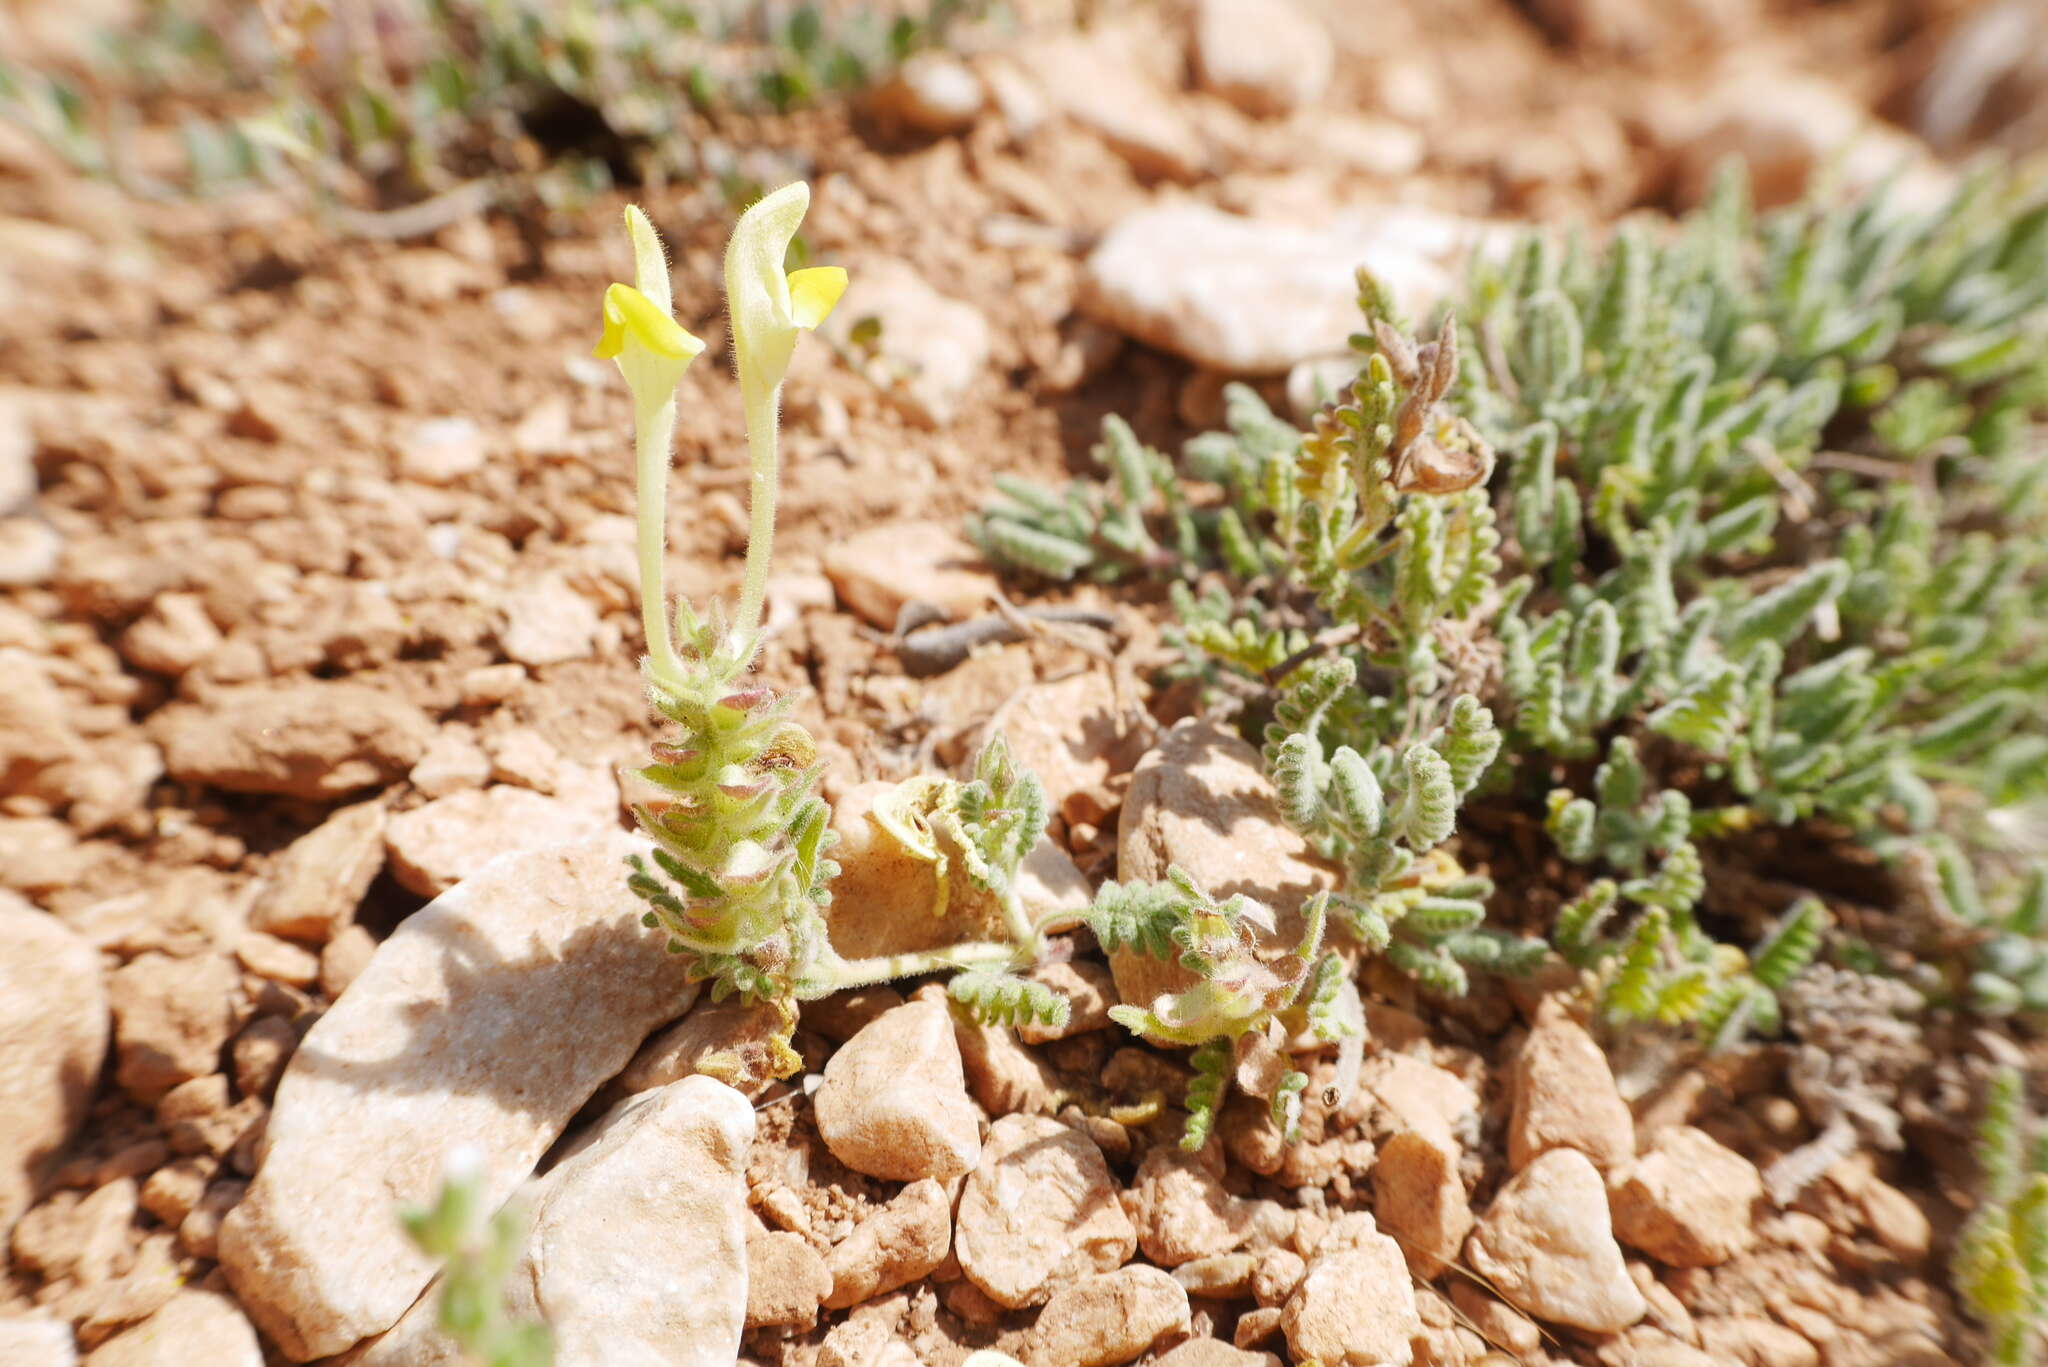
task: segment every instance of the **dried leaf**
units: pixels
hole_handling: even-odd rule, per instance
[[[1431,437],[1419,438],[1403,450],[1393,472],[1393,484],[1397,491],[1406,494],[1446,495],[1461,492],[1484,482],[1492,472],[1493,458],[1490,448],[1473,434],[1474,445],[1468,445],[1456,440],[1446,445]]]
[[[1413,389],[1419,374],[1418,356],[1414,343],[1398,329],[1384,319],[1376,318],[1372,320],[1373,335],[1380,351],[1384,355],[1395,378],[1404,389]]]

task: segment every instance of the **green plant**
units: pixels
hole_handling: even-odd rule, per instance
[[[1267,762],[1287,821],[1344,871],[1342,886],[1330,900],[1331,912],[1357,941],[1432,989],[1454,997],[1468,990],[1466,966],[1517,973],[1535,966],[1544,946],[1484,928],[1485,901],[1495,891],[1490,880],[1468,875],[1439,848],[1453,834],[1458,807],[1490,766],[1500,744],[1489,713],[1468,694],[1455,698],[1441,726],[1402,749],[1378,740],[1364,754],[1344,743],[1327,752],[1322,738],[1334,709],[1354,683],[1356,665],[1339,656],[1302,669],[1282,695],[1267,729]]]
[[[714,994],[776,1004],[783,1011],[783,1068],[798,1066],[786,1043],[799,1003],[846,987],[949,968],[966,971],[954,997],[986,1019],[1064,1021],[1067,1003],[1010,972],[1037,959],[1043,939],[1017,900],[1017,869],[1044,832],[1047,812],[1037,780],[1013,766],[1000,739],[983,750],[973,780],[913,778],[877,808],[879,822],[908,850],[936,866],[943,914],[953,861],[1001,907],[1010,939],[849,961],[832,949],[822,914],[837,867],[830,858],[829,810],[816,791],[820,771],[814,740],[790,715],[791,702],[748,678],[756,658],[775,521],[780,390],[800,332],[815,328],[837,303],[847,278],[838,267],[784,268],[790,245],[808,205],[808,187],[798,182],[767,196],[740,217],[725,261],[732,336],[752,467],[750,535],[743,582],[734,618],[702,617],[685,601],[670,609],[663,583],[666,485],[678,378],[702,347],[670,318],[667,265],[645,216],[628,209],[638,283],[608,288],[598,355],[615,360],[634,397],[642,612],[648,644],[644,673],[652,706],[681,733],[654,746],[652,761],[635,772],[645,789],[632,806],[654,845],[651,862],[634,857],[628,886],[649,906],[643,920]]]
[[[2048,251],[2048,203],[2037,182],[1986,170],[1935,214],[1895,209],[1882,193],[1857,206],[1805,205],[1756,220],[1741,199],[1742,177],[1726,175],[1712,204],[1663,244],[1628,226],[1599,259],[1530,237],[1503,263],[1476,266],[1467,321],[1473,338],[1462,405],[1502,451],[1513,558],[1548,587],[1516,601],[1520,620],[1500,621],[1513,730],[1555,755],[1584,748],[1590,730],[1628,719],[1706,759],[1757,817],[1782,823],[1821,813],[1867,828],[1887,805],[1921,825],[1933,817],[1929,782],[1970,781],[1988,764],[2014,776],[2013,737],[2040,733],[2043,715],[2026,690],[2048,664],[2038,620],[2044,577],[2042,484],[2023,429],[2048,392],[2048,296],[2037,276]],[[1539,618],[1525,608],[1549,598],[1559,610]]]
[[[1222,489],[1221,503],[1198,507],[1165,457],[1140,445],[1122,423],[1106,422],[1098,457],[1116,476],[1109,491],[1078,485],[1057,496],[1006,481],[1006,499],[973,522],[970,532],[997,563],[1059,576],[1086,571],[1111,579],[1134,570],[1171,575],[1179,621],[1173,637],[1198,675],[1257,691],[1266,759],[1286,820],[1346,874],[1326,908],[1335,926],[1436,991],[1464,993],[1470,967],[1518,973],[1534,965],[1544,946],[1483,926],[1491,882],[1466,873],[1446,849],[1460,806],[1480,784],[1501,745],[1491,712],[1475,698],[1469,649],[1499,566],[1492,512],[1482,487],[1493,457],[1475,429],[1442,407],[1458,365],[1455,329],[1418,343],[1399,329],[1378,282],[1361,272],[1358,290],[1371,330],[1358,339],[1365,371],[1306,437],[1273,415],[1247,387],[1226,390],[1230,430],[1189,444],[1193,472]],[[1200,574],[1213,577],[1205,595],[1187,587]]]
[[[1828,919],[1818,899],[1805,898],[1783,914],[1775,928],[1748,954],[1707,937],[1692,913],[1698,893],[1696,864],[1687,863],[1679,876],[1620,883],[1600,878],[1560,910],[1553,927],[1551,941],[1568,962],[1592,975],[1594,997],[1603,1017],[1614,1023],[1690,1024],[1714,1048],[1731,1044],[1750,1032],[1776,1034],[1781,1020],[1779,996],[1818,956]],[[1601,934],[1624,900],[1635,902],[1642,910],[1624,934]],[[1689,885],[1674,894],[1673,883]]]
[[[874,83],[913,52],[942,42],[952,25],[987,8],[967,0],[929,0],[921,6],[735,6],[707,0],[419,0],[364,10],[315,4],[266,5],[262,25],[249,7],[219,4],[197,8],[155,0],[127,28],[103,36],[99,70],[45,72],[0,61],[0,113],[37,133],[82,170],[120,177],[138,189],[211,191],[299,174],[322,192],[403,201],[447,191],[468,177],[504,175],[531,182],[551,201],[608,187],[618,169],[639,180],[737,177],[736,168],[694,121],[701,112],[728,107],[784,109]],[[227,118],[187,114],[178,125],[184,164],[175,176],[145,179],[119,130],[137,118],[109,86],[190,107],[237,110]],[[553,144],[543,166],[530,153],[534,142]]]
[[[1713,203],[1662,244],[1627,226],[1599,259],[1530,237],[1502,264],[1475,268],[1472,352],[1463,404],[1502,452],[1511,558],[1534,578],[1497,621],[1513,752],[1579,757],[1607,745],[1593,800],[1562,790],[1551,795],[1550,829],[1569,858],[1601,857],[1630,872],[1653,850],[1683,860],[1675,891],[1698,876],[1688,838],[1825,815],[1876,841],[1891,827],[1926,828],[1969,789],[2007,806],[2037,791],[2043,712],[2028,689],[2048,662],[2037,616],[2048,575],[2041,534],[2048,517],[2022,426],[2048,395],[2048,298],[2032,273],[2048,247],[2048,205],[2037,183],[1987,170],[1967,181],[1940,214],[1899,211],[1881,194],[1853,207],[1807,205],[1755,220],[1740,197],[1741,176],[1725,176]],[[1631,962],[1705,963],[1700,938],[1680,907],[1665,905],[1658,952],[1639,942]],[[1665,767],[1693,772],[1688,789],[1722,804],[1698,813],[1670,786],[1650,800],[1638,753],[1654,743]],[[1710,1027],[1724,998],[1700,1000]]]
[[[2001,1367],[2024,1367],[2038,1360],[2048,1296],[2048,1151],[2027,1114],[2023,1078],[2009,1067],[1995,1075],[1988,1090],[1978,1140],[1980,1175],[1977,1209],[1958,1237],[1951,1279],[1964,1303],[1991,1330],[1991,1362]]]
[[[1110,477],[1103,485],[1077,479],[1058,494],[1013,476],[997,475],[993,483],[1003,497],[969,520],[968,536],[992,562],[1029,570],[1048,579],[1067,580],[1086,569],[1096,578],[1110,583],[1132,571],[1154,570],[1196,553],[1196,530],[1175,469],[1163,455],[1140,442],[1125,421],[1112,415],[1103,422],[1102,438],[1091,454]],[[1173,550],[1160,546],[1147,523],[1146,510],[1155,496],[1168,505]]]
[[[1011,1025],[1030,1022],[1056,1027],[1065,1026],[1070,1008],[1065,999],[1040,983],[1019,976],[1015,970],[1035,960],[1044,948],[1044,934],[1022,904],[1018,883],[1020,865],[1044,836],[1049,816],[1044,794],[1035,776],[1015,765],[1000,733],[979,752],[970,781],[922,775],[900,784],[876,805],[875,818],[907,852],[933,865],[938,891],[932,915],[944,915],[952,896],[951,866],[958,860],[971,888],[995,901],[1009,936],[1009,946],[964,947],[954,953],[959,960],[974,963],[949,980],[948,994],[978,1021]]]
[[[1924,866],[1923,886],[1948,922],[1960,929],[1971,944],[1963,996],[1975,1011],[1992,1016],[2048,1011],[2048,866],[2036,865],[2014,887],[2004,905],[1993,907],[1980,891],[1976,875],[1964,850],[1946,836],[1933,836],[1909,859]]]
[[[1193,1048],[1183,1148],[1199,1149],[1206,1141],[1231,1079],[1268,1101],[1274,1122],[1290,1141],[1299,1136],[1300,1097],[1309,1079],[1285,1064],[1284,1040],[1304,1028],[1331,1042],[1354,1032],[1340,1017],[1336,1001],[1346,970],[1341,956],[1322,950],[1327,899],[1318,894],[1303,910],[1303,936],[1290,952],[1271,957],[1261,951],[1259,931],[1271,934],[1275,927],[1271,910],[1240,894],[1218,903],[1177,865],[1162,882],[1104,885],[1087,915],[1089,926],[1106,952],[1124,949],[1179,965],[1193,979],[1182,991],[1166,993],[1148,1006],[1124,1004],[1109,1008],[1112,1019],[1146,1038]]]
[[[1394,822],[1411,750],[1485,714],[1486,751],[1435,808],[1537,816],[1564,857],[1599,874],[1559,929],[1558,947],[1592,973],[1609,1015],[1694,1022],[1713,1039],[1778,1019],[1772,995],[1819,952],[1819,908],[1801,903],[1756,961],[1711,939],[1695,915],[1717,849],[1761,825],[1819,821],[1882,849],[1939,825],[1978,846],[2026,826],[2048,798],[2048,502],[2036,422],[2048,406],[2048,201],[2039,175],[1990,167],[1970,175],[1937,211],[1903,208],[1886,194],[1754,215],[1734,174],[1676,231],[1625,223],[1602,251],[1536,234],[1475,264],[1458,313],[1423,343],[1405,334],[1370,276],[1360,276],[1360,377],[1302,433],[1273,416],[1248,389],[1228,390],[1226,429],[1188,442],[1179,470],[1119,429],[1100,448],[1115,481],[1053,493],[1011,484],[973,528],[992,561],[1050,577],[1155,575],[1169,582],[1184,670],[1242,709],[1296,826],[1347,871],[1332,917],[1435,988],[1457,990],[1466,964],[1524,965],[1535,953],[1476,924],[1467,874],[1422,860],[1455,827]],[[1392,915],[1402,897],[1428,900],[1423,926],[1457,938],[1406,948]],[[2032,964],[2008,927],[1992,953],[2014,973]],[[1389,859],[1441,882],[1417,889]]]
[[[1441,407],[1458,367],[1455,329],[1419,343],[1398,328],[1378,282],[1361,272],[1358,290],[1372,330],[1358,339],[1365,371],[1306,437],[1274,416],[1246,387],[1226,390],[1230,431],[1189,445],[1198,475],[1222,488],[1222,502],[1199,507],[1170,462],[1112,417],[1095,455],[1112,477],[1105,489],[1078,482],[1059,495],[1005,479],[1003,499],[970,523],[969,533],[995,562],[1051,577],[1168,575],[1181,620],[1174,636],[1197,675],[1257,685],[1266,761],[1285,821],[1343,871],[1339,888],[1310,902],[1300,943],[1277,952],[1260,944],[1275,929],[1270,911],[1241,896],[1218,903],[1178,868],[1164,882],[1104,887],[1088,918],[1101,944],[1176,962],[1192,977],[1186,989],[1111,1013],[1140,1035],[1192,1048],[1185,1145],[1199,1148],[1230,1083],[1266,1100],[1282,1133],[1295,1135],[1306,1076],[1283,1061],[1288,1024],[1333,1041],[1353,1032],[1338,1010],[1348,960],[1323,946],[1326,922],[1429,988],[1453,996],[1468,990],[1470,969],[1523,973],[1538,962],[1546,946],[1484,926],[1491,880],[1467,873],[1447,849],[1460,807],[1482,782],[1502,743],[1491,713],[1471,692],[1466,648],[1499,566],[1492,512],[1482,487],[1493,457],[1473,426]],[[1188,581],[1219,570],[1234,583],[1197,598]]]
[[[485,1367],[552,1367],[552,1336],[545,1325],[513,1323],[506,1314],[503,1289],[512,1275],[524,1244],[525,1226],[519,1210],[509,1205],[492,1214],[484,1204],[482,1163],[471,1152],[450,1160],[439,1195],[431,1206],[404,1210],[399,1217],[408,1235],[423,1253],[444,1263],[439,1294],[439,1326],[464,1353]]]

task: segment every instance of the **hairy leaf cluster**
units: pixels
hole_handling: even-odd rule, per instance
[[[1232,1078],[1269,1102],[1275,1124],[1290,1141],[1298,1136],[1300,1099],[1308,1077],[1284,1064],[1284,1041],[1305,1028],[1318,1039],[1335,1041],[1357,1033],[1354,1022],[1345,1020],[1338,998],[1347,970],[1341,955],[1323,948],[1327,900],[1318,894],[1302,909],[1303,929],[1298,943],[1282,954],[1269,954],[1261,944],[1276,931],[1273,910],[1241,894],[1218,903],[1182,868],[1175,866],[1157,883],[1105,884],[1087,915],[1087,924],[1107,952],[1126,950],[1173,963],[1186,972],[1188,985],[1145,1006],[1125,1004],[1110,1007],[1111,1018],[1137,1034],[1163,1042],[1193,1047],[1183,1147],[1196,1150],[1205,1142]]]
[[[1779,1028],[1778,993],[1826,949],[1831,919],[1817,900],[1752,910],[1778,927],[1750,951],[1716,940],[1698,914],[1718,859],[1761,827],[1807,823],[1895,858],[1947,832],[1965,869],[1991,845],[2038,826],[2048,795],[2048,253],[2048,186],[2037,173],[1985,166],[1938,205],[1911,205],[1885,187],[1858,199],[1753,212],[1739,171],[1723,176],[1707,206],[1676,225],[1629,221],[1602,246],[1537,234],[1475,262],[1456,311],[1411,334],[1368,274],[1359,277],[1358,379],[1297,430],[1240,385],[1226,391],[1226,429],[1189,440],[1177,464],[1118,429],[1103,448],[1117,478],[1053,493],[1012,484],[976,527],[996,564],[1059,578],[1152,576],[1170,589],[1181,665],[1263,745],[1287,820],[1345,872],[1328,910],[1333,926],[1438,992],[1463,991],[1472,968],[1528,968],[1543,949],[1482,924],[1490,882],[1470,862],[1469,819],[1492,831],[1534,818],[1574,874],[1550,936],[1614,1021],[1690,1022],[1713,1042]],[[2009,914],[1977,919],[1968,993],[1982,1010],[2037,1010],[2048,992],[2032,895]],[[996,525],[1056,537],[1058,555],[1019,555]]]

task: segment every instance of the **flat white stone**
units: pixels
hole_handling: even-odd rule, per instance
[[[573,1152],[518,1197],[532,1222],[524,1254],[507,1282],[507,1309],[515,1320],[546,1322],[554,1335],[556,1367],[728,1367],[737,1357],[747,1302],[745,1167],[756,1115],[744,1096],[709,1077],[693,1076],[624,1101],[605,1116]],[[439,1284],[429,1289],[392,1331],[349,1360],[353,1367],[461,1367],[465,1358],[438,1329]]]
[[[1361,327],[1353,272],[1361,264],[1373,270],[1411,320],[1419,318],[1452,288],[1451,258],[1494,233],[1491,225],[1411,209],[1359,210],[1325,230],[1247,218],[1191,202],[1159,204],[1130,214],[1112,227],[1085,263],[1080,305],[1086,314],[1139,340],[1225,374],[1281,375],[1301,361],[1346,351],[1346,339]]]
[[[678,964],[640,923],[641,904],[625,889],[623,860],[646,844],[621,832],[592,841],[503,855],[402,923],[298,1048],[279,1085],[256,1180],[221,1229],[220,1261],[253,1320],[298,1361],[335,1353],[394,1325],[435,1272],[396,1222],[399,1208],[431,1202],[448,1153],[465,1144],[483,1156],[485,1198],[495,1205],[511,1194],[586,1100],[625,1065],[648,1033],[685,1010],[695,995]]]
[[[12,1367],[73,1367],[77,1361],[75,1339],[70,1325],[44,1312],[29,1315],[0,1317],[0,1363]]]

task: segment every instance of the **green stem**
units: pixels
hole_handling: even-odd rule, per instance
[[[992,960],[1007,965],[1018,961],[1019,949],[1014,945],[992,942],[967,942],[940,949],[852,960],[840,960],[831,971],[832,990],[870,985],[947,968],[978,967]]]
[[[741,384],[751,466],[749,510],[749,537],[742,591],[734,627],[734,641],[748,642],[757,635],[761,620],[775,527],[779,467],[778,434],[780,384],[765,389],[742,373]]]
[[[642,615],[651,672],[658,681],[679,685],[684,673],[675,651],[667,617],[664,563],[666,536],[666,494],[677,408],[673,396],[648,419],[636,422],[637,542]]]
[[[1019,953],[1035,960],[1042,943],[1040,931],[1031,921],[1013,887],[1005,887],[999,895],[1006,926]]]

